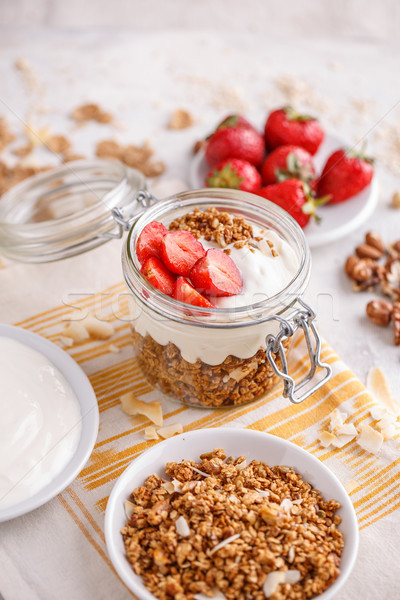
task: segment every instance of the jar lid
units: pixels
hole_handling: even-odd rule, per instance
[[[0,200],[0,254],[12,259],[23,262],[50,262],[76,255],[96,247],[113,238],[121,238],[123,230],[123,225],[139,215],[146,203],[140,202],[143,198],[138,197],[138,191],[146,188],[146,181],[143,174],[115,160],[96,159],[75,161],[54,169],[37,174],[23,181],[4,194]]]

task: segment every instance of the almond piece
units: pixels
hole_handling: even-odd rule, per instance
[[[366,233],[365,240],[366,244],[375,248],[383,254],[385,253],[386,249],[381,236],[380,235],[380,234],[374,231],[371,231]]]
[[[356,255],[352,255],[347,258],[345,265],[345,272],[349,278],[353,279],[353,272],[356,265],[360,262],[360,258]]]
[[[375,260],[377,260],[382,257],[383,254],[384,253],[375,247],[367,244],[362,244],[356,248],[356,253],[359,258],[369,258]]]
[[[392,319],[394,335],[394,344],[396,345],[400,345],[400,301],[398,302],[394,302],[393,306],[392,315]]]
[[[386,326],[389,324],[393,310],[393,306],[390,302],[383,300],[373,300],[368,303],[366,307],[366,313],[370,320],[376,324],[380,326]]]

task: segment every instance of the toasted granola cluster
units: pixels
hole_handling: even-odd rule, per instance
[[[202,236],[208,241],[215,241],[221,248],[225,248],[228,244],[243,242],[253,238],[253,231],[252,227],[243,217],[232,215],[224,211],[220,211],[214,207],[209,207],[203,211],[196,207],[194,211],[186,214],[180,218],[172,221],[169,227],[170,230],[186,230],[192,232],[198,239]]]
[[[167,395],[176,398],[187,405],[209,408],[227,407],[245,404],[259,398],[268,392],[275,386],[279,379],[266,358],[265,351],[261,349],[251,358],[243,359],[230,355],[220,365],[209,365],[198,359],[193,363],[186,361],[181,355],[179,348],[171,342],[164,346],[155,341],[150,335],[143,336],[133,330],[133,341],[136,351],[138,364],[148,381]],[[274,359],[280,369],[281,361],[279,354],[274,354]],[[290,340],[283,340],[284,349],[289,350]]]
[[[315,489],[290,467],[282,466],[271,467],[255,459],[247,465],[246,457],[227,458],[223,450],[215,449],[200,456],[201,462],[189,460],[167,463],[165,471],[170,480],[166,481],[154,474],[147,478],[144,484],[132,491],[128,504],[131,515],[122,531],[127,557],[135,573],[141,576],[147,588],[160,600],[195,600],[198,593],[211,597],[221,592],[228,600],[264,600],[267,596],[274,600],[301,600],[312,598],[326,590],[338,576],[343,544],[343,538],[338,526],[342,520],[335,514],[340,505],[334,500],[325,501],[320,492]],[[290,571],[294,582],[270,586],[271,573]]]

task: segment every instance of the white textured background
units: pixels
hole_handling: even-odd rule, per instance
[[[214,30],[246,31],[271,35],[292,35],[296,37],[313,38],[333,36],[339,39],[376,40],[386,43],[399,44],[400,3],[395,0],[382,0],[373,2],[368,0],[162,0],[0,0],[0,23],[10,26],[35,26],[83,29],[88,27],[123,28],[142,32],[162,29],[181,28],[185,30],[203,29]]]

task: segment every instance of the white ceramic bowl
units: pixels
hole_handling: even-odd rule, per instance
[[[99,424],[99,414],[97,400],[93,389],[86,375],[75,361],[65,352],[53,343],[38,335],[23,329],[9,325],[0,324],[0,336],[11,338],[31,347],[46,356],[59,370],[69,383],[79,402],[82,419],[81,436],[76,451],[62,471],[48,484],[28,499],[0,510],[0,522],[9,520],[29,512],[43,505],[65,489],[77,476],[87,461],[92,451],[97,437]]]
[[[228,455],[236,456],[245,455],[249,460],[254,459],[262,460],[271,466],[278,465],[292,466],[307,481],[322,492],[326,499],[334,499],[341,503],[341,507],[338,513],[342,520],[340,528],[344,536],[345,543],[341,563],[341,573],[334,583],[322,594],[318,596],[318,600],[331,600],[346,581],[354,565],[358,548],[358,528],[354,508],[346,492],[340,482],[325,465],[313,456],[292,443],[272,435],[257,431],[228,428],[215,428],[189,432],[169,439],[152,447],[131,463],[117,481],[110,496],[107,506],[105,520],[105,534],[108,554],[119,576],[130,590],[141,600],[154,600],[155,598],[144,586],[140,577],[135,574],[125,556],[124,545],[120,531],[127,521],[124,509],[124,500],[128,499],[132,490],[143,483],[146,477],[153,473],[165,476],[164,466],[167,461],[178,461],[184,459],[198,459],[199,455],[216,447],[223,448]]]

